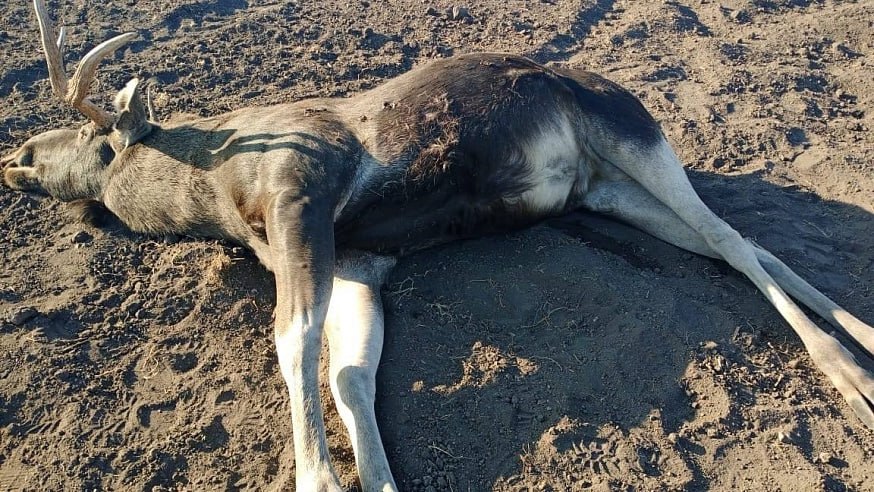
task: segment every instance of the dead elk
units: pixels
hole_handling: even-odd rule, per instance
[[[65,201],[81,200],[104,207],[134,231],[221,238],[248,246],[276,277],[275,340],[280,367],[290,395],[295,455],[297,490],[341,490],[329,458],[318,388],[318,361],[323,333],[330,345],[330,384],[338,410],[351,436],[363,490],[396,490],[374,416],[375,376],[382,346],[383,318],[379,288],[398,255],[448,241],[524,226],[534,221],[582,208],[604,213],[684,249],[725,261],[750,279],[800,337],[817,367],[830,379],[865,425],[874,428],[874,379],[835,338],[812,322],[792,297],[874,354],[874,330],[804,281],[773,255],[744,238],[706,207],[691,186],[678,159],[657,124],[635,97],[612,82],[588,72],[540,65],[524,58],[505,54],[469,54],[421,66],[366,93],[346,99],[320,99],[267,107],[252,107],[175,126],[150,122],[135,79],[117,94],[112,114],[86,98],[100,60],[135,37],[127,33],[104,43],[85,56],[70,80],[64,75],[61,49],[42,0],[35,1],[53,92],[91,120],[79,129],[51,131],[34,136],[4,160],[6,185],[17,190],[43,193]]]

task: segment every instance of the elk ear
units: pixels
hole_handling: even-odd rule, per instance
[[[115,99],[115,104],[117,116],[114,126],[114,131],[118,138],[122,150],[133,145],[146,136],[152,130],[152,126],[148,121],[148,116],[141,98],[138,88],[140,81],[135,78],[128,82],[125,88],[118,93]]]

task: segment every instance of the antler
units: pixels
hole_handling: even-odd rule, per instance
[[[62,28],[55,42],[55,32],[46,8],[44,0],[34,0],[34,6],[37,15],[41,36],[41,42],[45,55],[51,83],[53,91],[57,96],[89,118],[99,127],[103,128],[111,126],[114,120],[113,116],[89,100],[87,96],[91,84],[95,77],[98,65],[107,56],[136,37],[136,33],[131,32],[119,35],[96,46],[81,60],[72,78],[68,80],[65,73],[63,62],[63,45],[66,31]]]

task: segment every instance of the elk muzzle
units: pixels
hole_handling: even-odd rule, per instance
[[[41,189],[35,168],[30,166],[30,155],[22,149],[18,150],[10,154],[0,158],[0,167],[3,171],[3,183],[9,188],[20,191],[41,191]]]
[[[19,167],[14,165],[4,169],[4,174],[3,181],[6,186],[12,189],[19,191],[41,192],[43,191],[38,179],[35,168],[29,167]]]

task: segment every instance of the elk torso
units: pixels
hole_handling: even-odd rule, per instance
[[[337,243],[362,249],[393,252],[416,249],[455,239],[516,227],[578,207],[592,180],[600,174],[620,172],[589,146],[590,138],[604,143],[629,138],[647,144],[662,138],[658,126],[634,96],[606,79],[588,72],[547,68],[520,57],[497,54],[473,54],[435,62],[401,76],[369,92],[342,102],[340,113],[346,115],[366,151],[359,166],[354,189],[336,221]]]
[[[638,102],[632,96],[602,78],[584,72],[556,71],[510,55],[469,55],[435,63],[414,70],[368,92],[347,99],[315,100],[262,108],[250,108],[154,132],[120,159],[104,195],[105,204],[134,230],[218,236],[247,243],[264,238],[264,211],[272,194],[281,189],[314,190],[339,198],[334,208],[337,246],[395,253],[422,248],[445,241],[521,226],[577,206],[591,179],[605,169],[587,144],[586,133],[598,130],[604,112],[632,112],[628,128],[611,128],[612,134],[659,131],[648,116],[636,122]]]

